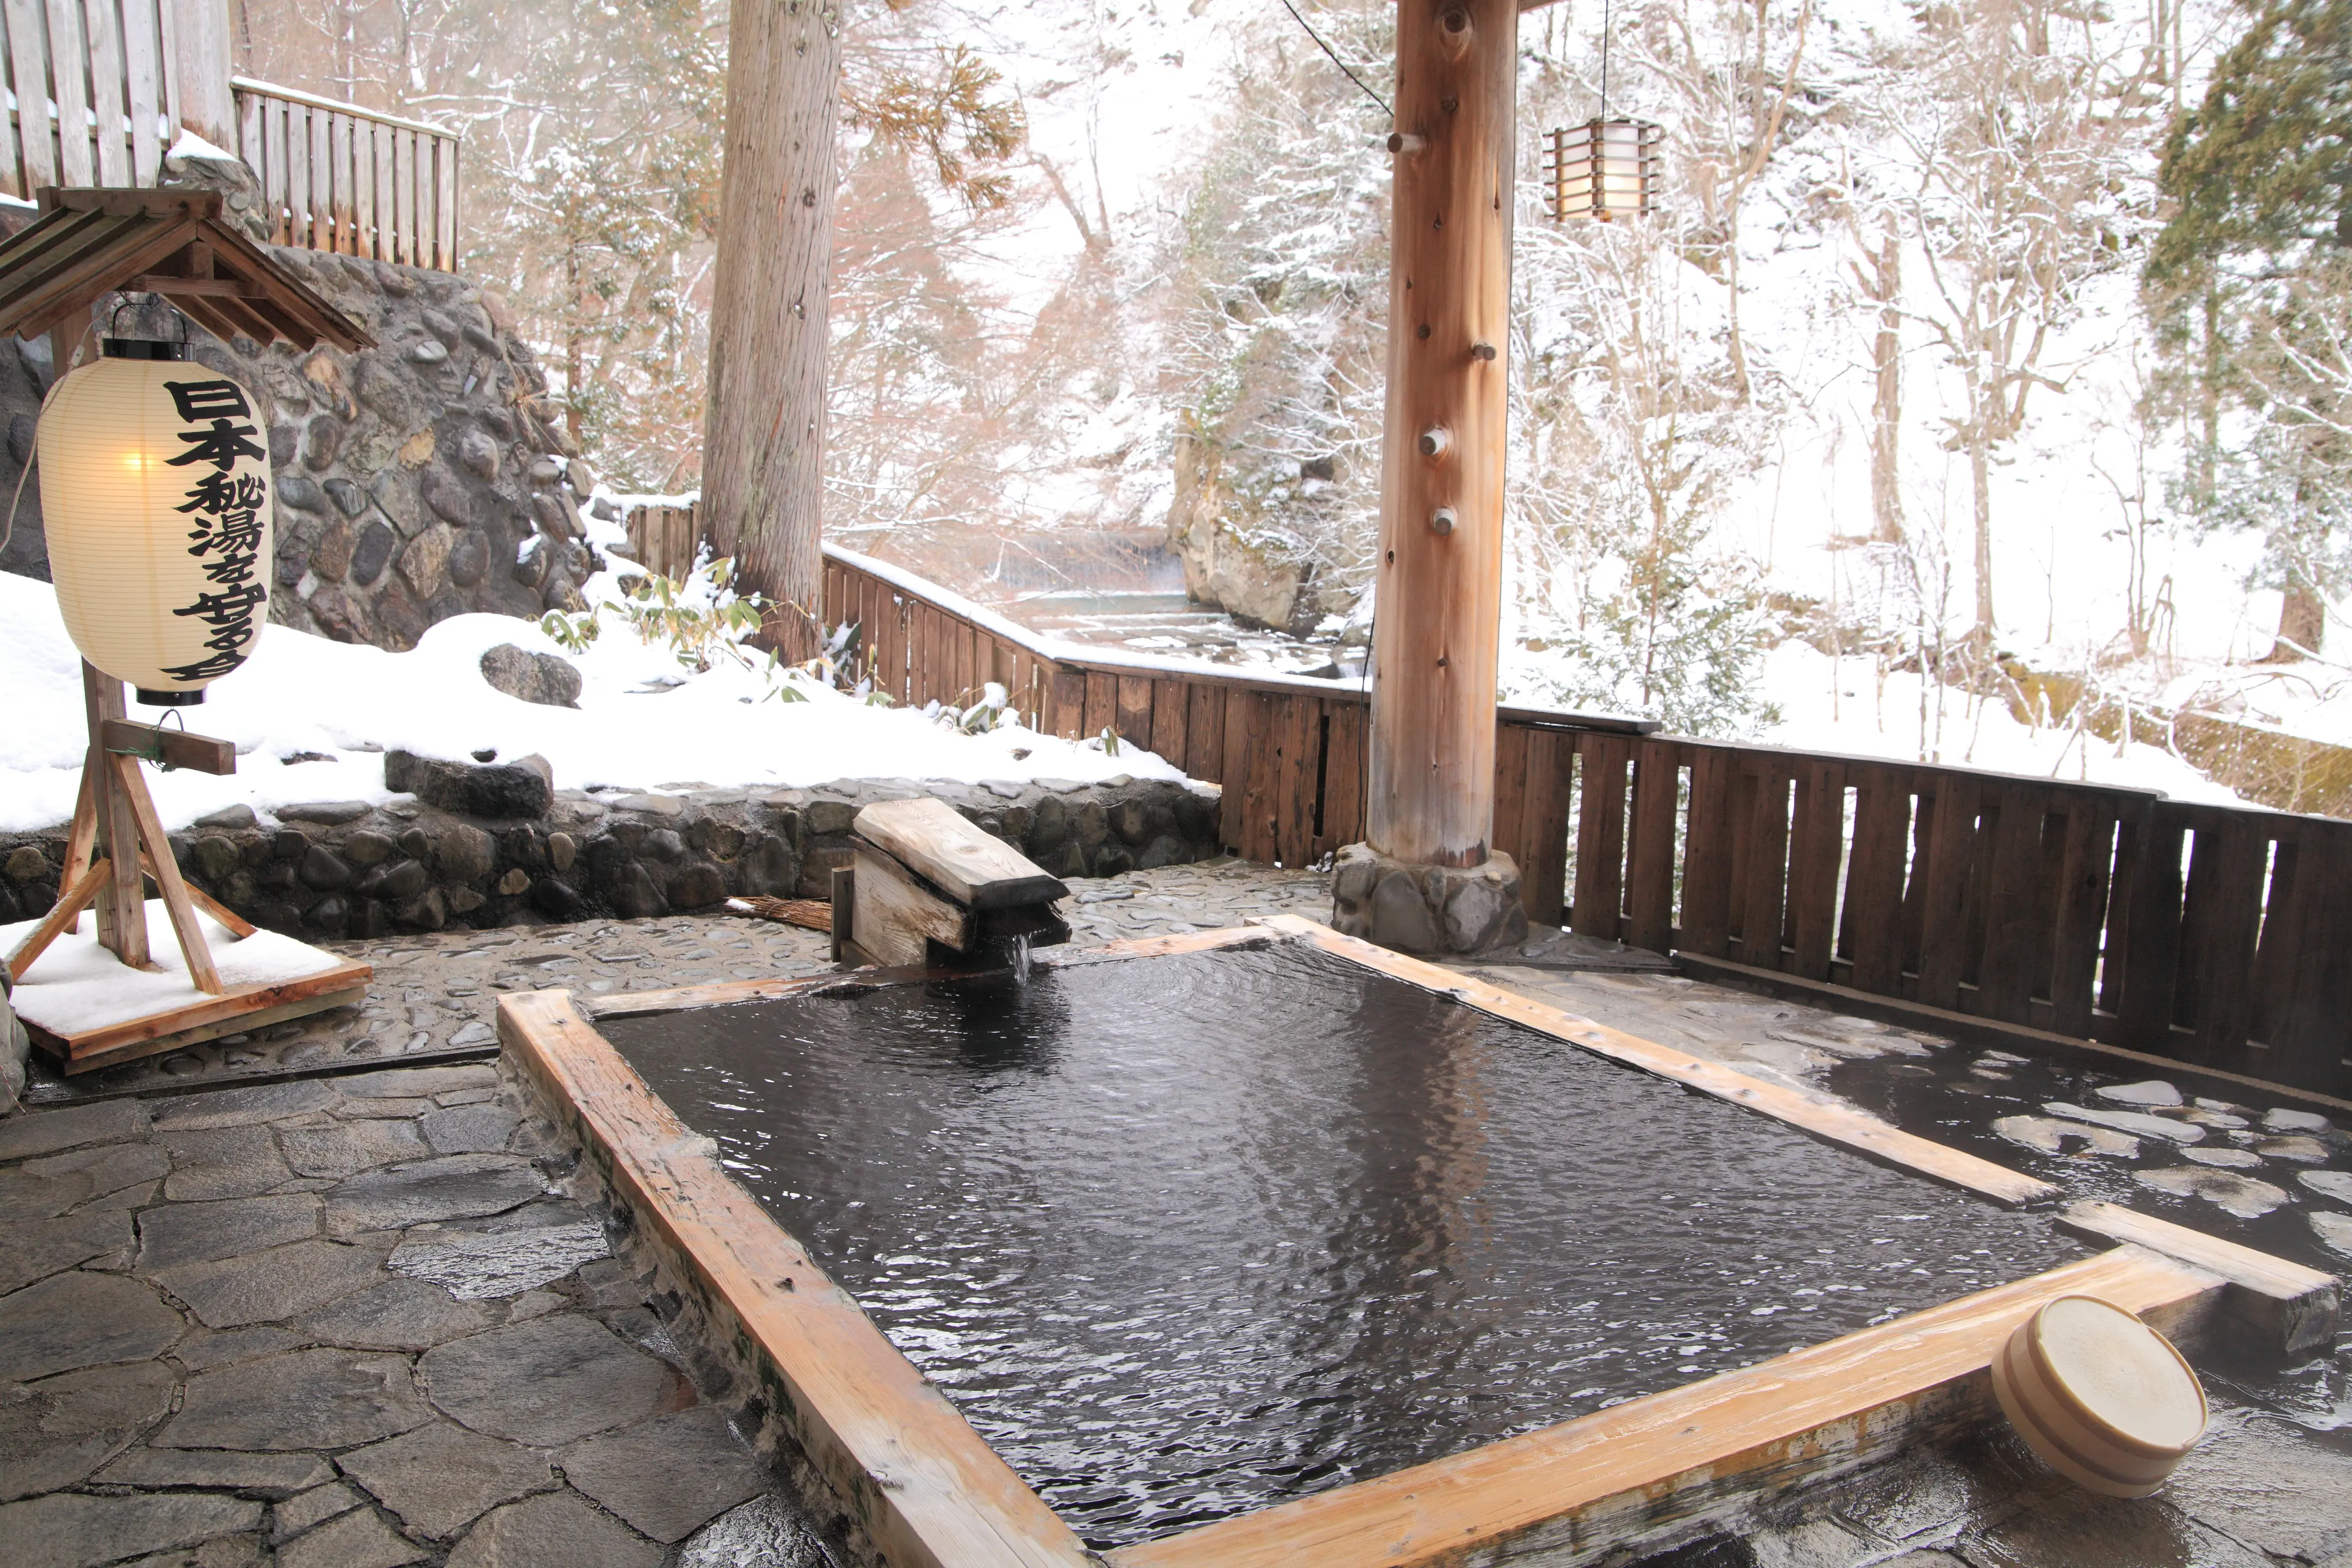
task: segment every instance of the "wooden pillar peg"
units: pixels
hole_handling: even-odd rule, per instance
[[[1496,679],[1506,447],[1507,317],[1514,164],[1517,0],[1400,0],[1389,352],[1367,836],[1371,848],[1402,861],[1475,868],[1487,860],[1493,826]]]

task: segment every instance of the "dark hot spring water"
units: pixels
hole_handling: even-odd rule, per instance
[[[729,1166],[1045,1499],[1097,1548],[1123,1544],[1404,1468],[1804,1346],[2084,1255],[2041,1217],[2013,1214],[1291,941],[1244,950],[1040,968],[1025,985],[1001,974],[604,1022],[602,1030],[689,1125],[718,1139]]]

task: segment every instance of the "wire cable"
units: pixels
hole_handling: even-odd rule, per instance
[[[1363,80],[1317,31],[1291,0],[1280,0],[1285,8],[1328,58],[1368,97],[1393,119],[1394,112],[1391,104],[1367,85]]]

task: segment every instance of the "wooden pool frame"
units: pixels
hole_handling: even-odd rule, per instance
[[[947,1568],[1343,1568],[1493,1562],[1571,1563],[1732,1514],[1746,1500],[1953,1436],[1998,1415],[1987,1368],[2013,1327],[2053,1296],[2087,1292],[2125,1307],[2192,1350],[2228,1346],[2299,1356],[2332,1343],[2340,1303],[2334,1276],[2109,1204],[2074,1203],[2053,1217],[2107,1251],[1788,1354],[1406,1469],[1099,1554],[1092,1552],[719,1163],[716,1142],[684,1125],[593,1026],[594,1017],[672,1011],[920,979],[902,972],[737,983],[578,999],[563,989],[509,994],[499,1002],[502,1048],[599,1175],[613,1200],[760,1383],[782,1423],[890,1563]],[[1594,1053],[1762,1113],[1884,1163],[2010,1205],[2058,1208],[2063,1194],[2047,1183],[1894,1128],[1838,1102],[1760,1080],[1287,915],[1240,928],[1121,942],[1061,956],[1062,964],[1206,951],[1269,939],[1295,940]]]

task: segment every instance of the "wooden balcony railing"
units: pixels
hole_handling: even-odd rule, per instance
[[[259,176],[278,243],[445,270],[456,269],[458,246],[459,138],[445,128],[360,108],[265,82],[237,77],[232,79],[238,126],[238,154]]]
[[[152,0],[102,0],[42,5],[17,2],[0,6],[0,47],[5,47],[5,86],[10,100],[0,150],[0,192],[29,202],[43,185],[152,186],[179,118],[171,68],[170,10]]]
[[[1675,956],[1693,973],[1775,987],[1829,1004],[1896,1010],[1930,1029],[2092,1041],[2352,1099],[2352,821],[2177,802],[2152,792],[1664,735],[1648,721],[1507,707],[1499,712],[1495,844],[1519,860],[1530,918]],[[969,702],[995,680],[1040,730],[1075,738],[1113,732],[1224,787],[1225,843],[1251,860],[1305,866],[1361,836],[1366,697],[1362,683],[1249,673],[1049,640],[897,568],[828,545],[824,552],[824,618],[859,625],[861,670],[898,702]]]

